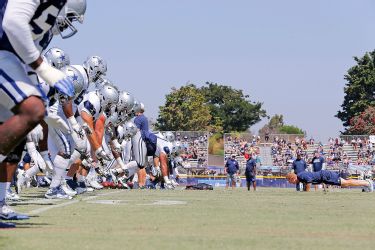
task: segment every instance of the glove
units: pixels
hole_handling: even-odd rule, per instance
[[[46,169],[46,164],[43,158],[40,154],[36,149],[35,143],[33,142],[27,142],[26,145],[27,151],[34,162],[38,167],[42,171]]]
[[[45,117],[45,122],[51,127],[56,128],[60,130],[65,134],[70,134],[71,132],[70,128],[69,127],[66,123],[61,117],[54,113],[48,113],[48,116]]]
[[[85,138],[85,134],[82,128],[77,122],[74,116],[68,118],[68,122],[69,124],[73,130],[77,135],[80,139],[84,139]]]
[[[112,145],[113,149],[118,153],[121,153],[122,152],[122,148],[120,144],[117,139],[116,139],[112,141]]]
[[[47,62],[43,61],[35,71],[40,77],[46,81],[50,86],[55,88],[60,93],[69,97],[73,97],[74,96],[74,92],[73,81],[61,71],[49,65]]]
[[[96,157],[100,160],[104,160],[109,161],[110,159],[110,158],[106,152],[104,151],[102,147],[99,147],[95,152]]]
[[[33,142],[35,148],[35,145],[38,145],[40,140],[43,140],[43,129],[41,125],[39,123],[32,131],[31,130],[27,136],[27,141],[29,142]]]

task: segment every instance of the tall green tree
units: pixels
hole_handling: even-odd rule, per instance
[[[164,106],[160,106],[159,116],[158,117],[156,127],[161,130],[169,130],[173,131],[178,130],[193,131],[207,130],[211,120],[210,110],[207,104],[204,96],[198,88],[194,84],[190,84],[177,89],[173,88],[171,92],[166,95],[166,101]]]
[[[242,90],[235,89],[230,86],[220,85],[216,83],[207,82],[205,86],[200,89],[205,97],[207,105],[209,106],[212,118],[209,124],[214,125],[221,124],[224,132],[241,131],[246,131],[251,126],[260,121],[262,117],[266,117],[266,111],[262,109],[262,103],[256,102],[251,102],[248,95],[245,95]]]
[[[344,100],[341,106],[341,110],[336,115],[343,123],[343,124],[346,129],[345,133],[350,133],[350,120],[364,111],[367,107],[375,105],[375,96],[374,98],[375,90],[375,49],[374,51],[366,53],[363,57],[359,58],[357,57],[353,57],[357,65],[350,68],[344,78],[347,82],[344,89],[345,95]]]

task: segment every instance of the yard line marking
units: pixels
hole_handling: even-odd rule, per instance
[[[118,193],[123,192],[123,190],[117,190],[119,191],[115,191],[107,193],[91,196],[81,199],[78,198],[78,199],[50,206],[41,208],[35,209],[29,212],[28,215],[37,215],[52,209],[59,208],[72,205],[82,201],[88,201],[99,197],[106,196]]]

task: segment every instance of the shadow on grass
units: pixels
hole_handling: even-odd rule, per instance
[[[49,202],[48,203],[42,202],[23,202],[21,203],[14,203],[10,204],[11,207],[24,206],[34,205],[35,206],[40,206],[49,205],[47,206],[53,205],[57,205],[57,203],[53,203]]]
[[[42,228],[42,227],[51,225],[52,224],[44,223],[39,223],[23,222],[11,222],[14,223],[16,226],[16,230],[18,227],[18,229],[22,228],[26,229],[31,228]]]

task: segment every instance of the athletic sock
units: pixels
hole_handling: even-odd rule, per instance
[[[25,176],[25,177],[29,179],[33,177],[39,173],[40,171],[39,167],[36,165],[34,165],[34,166],[30,168],[27,171],[26,169]]]
[[[62,178],[64,177],[66,170],[66,169],[69,164],[69,159],[66,159],[59,155],[57,155],[54,160],[54,165],[55,169],[50,186],[50,188],[55,188],[59,186],[60,186]]]
[[[0,202],[5,200],[6,195],[6,191],[7,183],[5,182],[0,182]]]
[[[72,156],[71,154],[69,166],[75,163],[76,160],[80,159],[81,155],[81,153],[80,153],[76,150],[74,150]]]
[[[170,183],[169,177],[168,176],[164,176],[163,178],[165,183]]]
[[[6,182],[6,190],[9,190],[11,185],[11,182]]]

